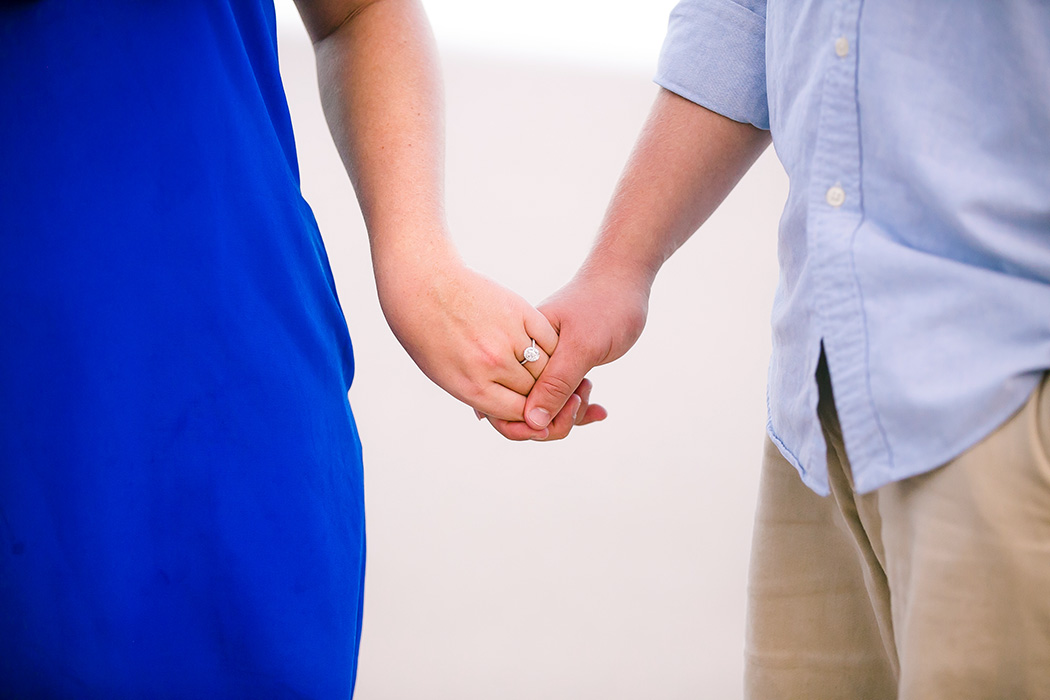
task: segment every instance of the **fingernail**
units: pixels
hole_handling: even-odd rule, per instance
[[[549,436],[549,431],[545,429],[539,434],[531,437],[530,440],[537,441],[545,441]]]
[[[484,420],[485,416],[486,415],[476,409],[474,409],[474,413],[479,421]]]
[[[542,408],[533,408],[528,415],[529,420],[536,429],[545,428],[550,423],[551,417],[550,413],[546,410]]]

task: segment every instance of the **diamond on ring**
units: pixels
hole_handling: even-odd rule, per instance
[[[521,364],[538,360],[540,357],[540,352],[536,345],[536,341],[533,338],[531,347],[526,348],[523,352],[524,359]]]

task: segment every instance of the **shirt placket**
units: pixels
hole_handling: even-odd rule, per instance
[[[887,453],[871,400],[868,364],[868,344],[861,289],[855,271],[853,243],[863,218],[857,75],[859,43],[858,32],[863,0],[845,0],[839,4],[831,33],[817,50],[826,52],[827,56],[808,198],[808,231],[813,270],[817,326],[827,352],[837,408],[850,461],[878,469],[885,464]]]

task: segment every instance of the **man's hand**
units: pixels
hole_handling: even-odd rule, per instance
[[[538,307],[559,333],[559,343],[528,397],[525,410],[526,421],[530,427],[537,430],[548,427],[549,433],[546,439],[562,439],[572,427],[604,419],[607,414],[602,406],[592,405],[582,409],[573,423],[552,421],[584,383],[590,384],[583,378],[593,367],[617,360],[636,342],[644,327],[647,315],[650,285],[646,278],[629,278],[606,270],[596,275],[585,267],[572,281]],[[583,398],[589,397],[589,388]]]

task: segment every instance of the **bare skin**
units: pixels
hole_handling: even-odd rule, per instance
[[[444,212],[444,144],[443,99],[433,36],[419,0],[296,0],[299,10],[314,45],[324,110],[333,137],[360,202],[369,235],[374,272],[381,306],[394,334],[424,373],[445,390],[484,414],[507,423],[506,434],[515,439],[546,439],[552,430],[567,430],[573,421],[573,408],[561,412],[549,426],[531,427],[523,422],[525,398],[558,343],[558,335],[547,319],[522,298],[464,266],[450,240]],[[522,354],[533,338],[543,351],[542,360],[521,365]]]
[[[621,177],[592,250],[573,279],[539,306],[559,335],[558,345],[527,399],[525,414],[529,428],[549,430],[545,440],[565,438],[573,426],[605,417],[604,408],[590,405],[570,423],[559,414],[574,403],[573,394],[590,368],[618,359],[634,345],[645,325],[651,286],[663,263],[705,222],[771,141],[768,132],[728,119],[663,89],[658,96],[629,161]],[[504,421],[491,421],[504,435],[508,429]]]

